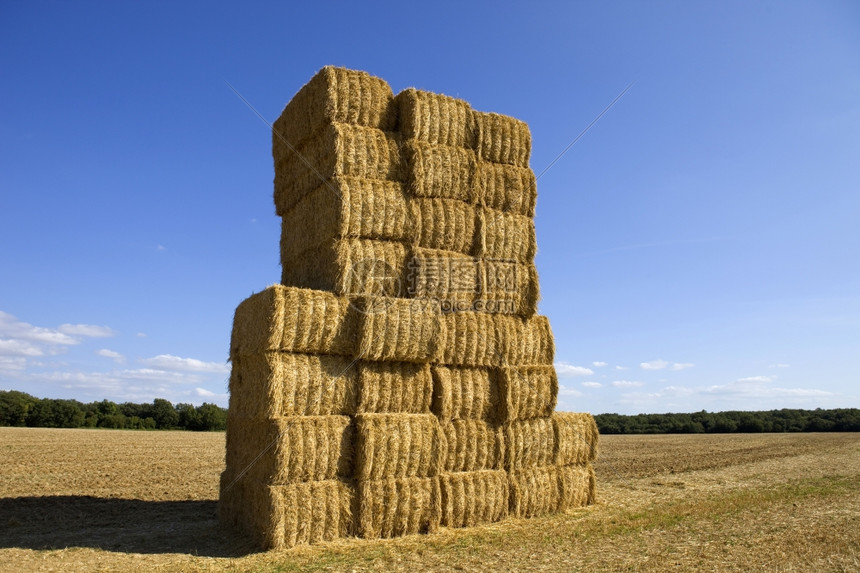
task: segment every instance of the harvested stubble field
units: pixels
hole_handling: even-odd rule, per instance
[[[553,517],[506,521],[488,526],[380,541],[346,540],[282,552],[258,553],[220,528],[215,516],[219,472],[223,469],[224,437],[223,433],[157,432],[0,428],[0,570],[5,571],[460,571],[660,571],[670,569],[708,571],[860,571],[860,434],[813,434],[673,436],[603,436],[598,469],[599,504]]]

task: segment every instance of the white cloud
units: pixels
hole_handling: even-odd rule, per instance
[[[640,367],[645,370],[660,370],[665,368],[670,365],[668,361],[658,359],[648,362],[644,362],[640,363]]]
[[[26,366],[26,358],[20,357],[0,356],[0,373],[11,374],[23,371]]]
[[[71,336],[56,329],[37,327],[27,323],[19,321],[16,317],[7,313],[0,311],[0,337],[13,340],[25,340],[33,342],[51,345],[72,345],[79,344],[80,341]]]
[[[611,382],[612,386],[620,388],[626,388],[639,387],[643,386],[643,382],[637,381],[618,380]]]
[[[676,371],[680,371],[685,369],[694,367],[694,363],[674,363],[670,368],[671,370]]]
[[[27,356],[32,357],[44,355],[44,351],[32,343],[25,340],[5,339],[0,339],[0,355],[11,356]]]
[[[767,383],[771,382],[774,378],[767,376],[750,376],[752,377],[739,378],[736,382],[743,383]]]
[[[101,349],[97,351],[96,350],[96,354],[103,357],[109,358],[120,364],[125,363],[126,359],[121,353],[107,349]]]
[[[157,251],[166,251],[167,249],[166,247],[160,244],[158,244],[156,248]]]
[[[577,366],[561,361],[554,364],[559,377],[569,377],[590,375],[594,374],[593,370],[585,367]]]
[[[137,334],[136,332],[136,336],[140,338],[144,338],[147,337],[147,334],[142,332],[138,332]]]
[[[214,399],[222,401],[226,401],[228,398],[226,393],[222,394],[216,393],[200,387],[196,387],[193,391],[198,397],[209,399]]]
[[[601,361],[595,361],[591,363],[593,366],[598,368],[607,366],[608,364],[607,362]]]
[[[102,338],[115,336],[116,333],[110,328],[106,326],[101,326],[82,324],[61,324],[57,330],[62,333],[73,336],[79,336],[97,338]]]
[[[587,382],[583,382],[580,384],[584,387],[591,388],[598,388],[602,387],[602,384],[598,382],[588,381]]]
[[[615,366],[615,369],[620,371],[627,370],[628,368],[624,366],[617,366],[619,365]]]
[[[559,396],[566,396],[579,397],[583,395],[582,392],[567,386],[559,385]]]
[[[138,360],[143,364],[159,369],[176,371],[195,372],[228,373],[230,368],[228,364],[215,362],[207,362],[192,358],[184,358],[168,354],[163,354],[151,358]]]
[[[777,364],[772,364],[767,367],[772,369],[776,368],[788,368],[791,366],[788,364],[779,363]]]

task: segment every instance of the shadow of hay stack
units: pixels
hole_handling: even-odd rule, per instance
[[[15,548],[41,550],[86,547],[118,552],[151,554],[180,553],[212,557],[239,557],[253,552],[258,549],[251,539],[239,537],[219,524],[217,517],[217,504],[214,500],[164,501],[150,501],[82,496],[45,496],[37,497],[0,498],[0,548]]]
[[[537,314],[538,286],[535,228],[536,177],[529,167],[531,137],[526,124],[514,118],[475,111],[465,101],[409,88],[395,96],[386,82],[362,72],[325,67],[295,95],[273,127],[276,213],[282,218],[281,283],[243,300],[236,310],[230,348],[232,364],[225,471],[221,478],[220,514],[224,522],[245,531],[266,548],[289,547],[352,535],[368,538],[391,537],[498,521],[508,516],[533,517],[593,503],[597,428],[590,414],[555,414],[559,384],[553,364],[555,345],[548,318]]]

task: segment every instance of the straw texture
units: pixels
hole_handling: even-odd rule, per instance
[[[290,145],[296,147],[328,123],[347,123],[389,131],[395,130],[396,110],[393,105],[393,94],[390,87],[384,80],[372,76],[364,72],[326,66],[319,71],[308,83],[299,90],[287,105],[273,125],[273,156],[276,162],[290,153]]]
[[[366,538],[386,538],[404,535],[431,532],[438,529],[441,513],[441,500],[438,477],[422,478],[399,478],[389,477],[384,479],[368,481],[359,481],[357,486],[359,502],[358,518],[356,523],[358,536]]]
[[[458,147],[434,145],[416,140],[406,140],[402,147],[403,164],[408,193],[418,197],[433,197],[454,199],[475,202],[476,159],[474,151]]]
[[[484,470],[471,472],[445,473],[439,475],[441,499],[441,525],[447,527],[469,527],[484,523],[496,522],[504,518],[508,513],[509,495],[508,475],[505,471]]]
[[[314,137],[297,148],[296,153],[291,153],[275,163],[275,204],[277,213],[285,213],[304,196],[332,177],[343,176],[394,181],[403,181],[404,173],[401,165],[400,148],[401,142],[399,134],[366,127],[339,123],[327,125]]]
[[[363,361],[358,363],[358,393],[356,412],[361,413],[407,413],[424,414],[430,412],[433,388],[433,383],[429,364],[422,364],[402,362],[369,362]]]
[[[524,366],[504,367],[493,370],[493,376],[497,386],[499,398],[498,402],[497,419],[503,422],[511,422],[530,418],[549,417],[555,409],[558,391],[558,378],[554,367],[550,365],[541,366]]]
[[[558,466],[557,472],[559,483],[559,511],[593,504],[596,500],[596,481],[592,464],[575,464],[577,465]]]
[[[431,369],[433,377],[433,394],[432,411],[440,420],[463,419],[488,420],[493,419],[498,401],[496,386],[491,380],[490,371],[483,368],[449,367],[434,365]]]
[[[475,122],[477,130],[477,151],[480,158],[487,161],[524,167],[528,168],[531,149],[531,135],[527,125],[523,122],[514,118],[493,113],[473,112]]]
[[[244,417],[265,418],[301,415],[307,416],[355,414],[356,409],[356,384],[358,372],[351,358],[340,356],[267,352],[234,357],[230,381],[229,413]]]
[[[486,311],[530,317],[536,313],[539,297],[538,278],[536,268],[534,264],[517,263],[509,260],[493,259],[481,259],[479,265],[480,299],[486,302],[487,306]]]
[[[476,195],[480,204],[504,212],[522,215],[534,218],[537,194],[536,179],[532,169],[525,167],[519,167],[484,161],[478,161],[476,165]]]
[[[417,246],[456,252],[464,254],[472,254],[475,241],[477,212],[475,207],[464,202],[452,199],[424,198],[419,198],[410,199],[409,205],[414,242]]]
[[[490,259],[513,261],[524,263],[532,263],[536,252],[537,247],[534,223],[531,217],[512,213],[508,213],[488,208],[483,208],[478,210],[476,241],[479,256]]]
[[[475,147],[475,128],[470,105],[464,101],[443,95],[409,88],[399,93],[395,98],[399,112],[399,130],[405,138],[418,139],[430,144],[460,147]]]
[[[477,297],[480,288],[479,273],[479,264],[473,257],[449,251],[413,247],[412,256],[408,263],[409,269],[408,276],[409,294],[417,298],[432,299],[441,303],[441,310],[448,311],[462,309],[471,309],[473,300]]]
[[[441,423],[440,427],[446,446],[444,466],[444,472],[468,472],[487,469],[499,469],[503,468],[505,442],[501,428],[480,420],[461,419]]]
[[[352,301],[358,315],[358,347],[357,356],[363,359],[379,361],[429,362],[439,351],[439,345],[444,337],[438,302],[413,299],[401,299],[370,297],[364,297]]]
[[[248,298],[237,307],[234,318],[230,352],[231,357],[268,351],[281,351],[306,353],[350,355],[354,353],[356,336],[355,325],[349,319],[349,303],[347,299],[338,297],[330,292],[274,285]]]
[[[389,477],[428,477],[437,475],[441,466],[444,446],[437,419],[432,414],[360,414],[355,417],[356,437],[355,477],[360,480],[377,480]]]
[[[550,465],[554,463],[557,449],[555,427],[551,418],[536,418],[509,423],[504,427],[505,443],[505,468],[512,471]]]
[[[595,460],[598,453],[598,429],[592,414],[584,413],[558,412],[552,415],[558,447],[555,463],[559,465],[584,464]]]
[[[562,494],[558,466],[545,466],[530,469],[513,471],[509,473],[509,510],[511,516],[525,518],[538,516],[556,512],[561,508]]]
[[[282,264],[286,265],[306,250],[340,238],[361,238],[405,241],[412,236],[413,223],[402,183],[346,177],[335,177],[306,195],[290,209],[281,215],[281,250]]]
[[[482,366],[489,367],[511,364],[527,364],[540,365],[553,364],[554,344],[548,320],[539,314],[529,318],[479,312],[455,312],[441,316],[443,338],[444,343],[440,345],[435,361],[444,365],[463,366]]]

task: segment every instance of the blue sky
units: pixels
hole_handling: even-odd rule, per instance
[[[243,298],[279,280],[278,225],[272,202],[271,139],[266,127],[225,84],[227,80],[270,122],[316,70],[329,63],[364,70],[388,80],[395,92],[411,86],[465,98],[475,109],[513,115],[529,123],[533,138],[532,168],[539,174],[631,81],[633,86],[618,103],[539,180],[536,218],[543,312],[555,331],[561,388],[558,409],[621,413],[798,407],[860,407],[860,57],[860,5],[852,2],[650,2],[429,5],[340,3],[299,7],[282,3],[56,3],[12,1],[0,13],[0,386],[56,398],[226,403],[227,355],[233,309]]]

